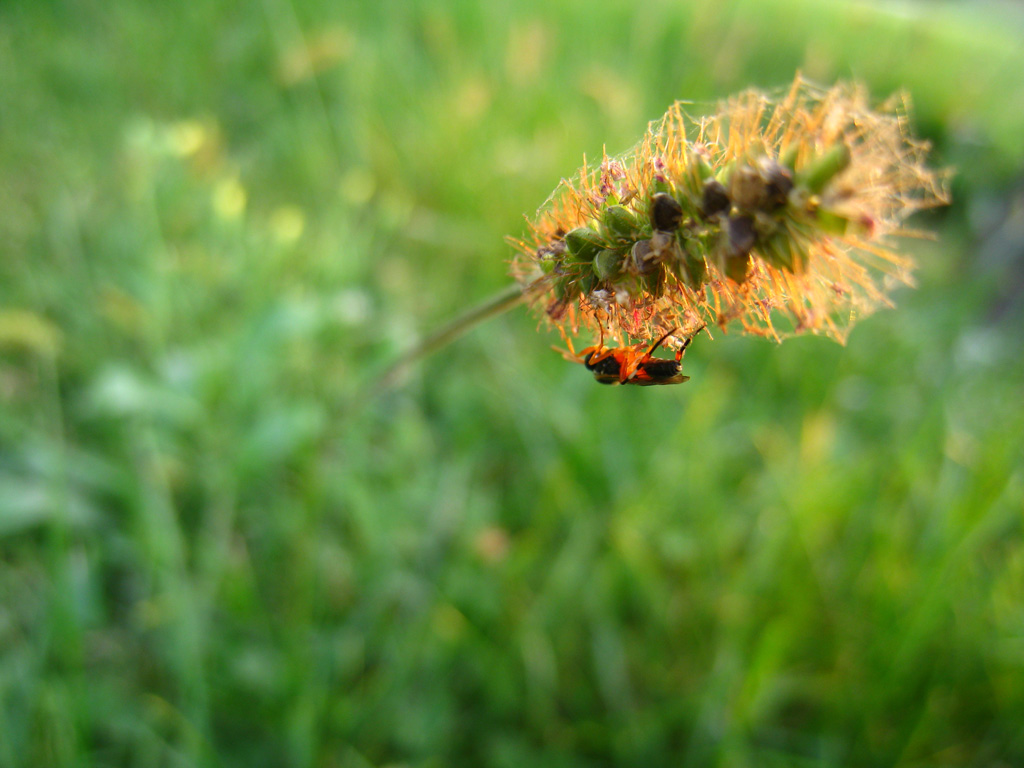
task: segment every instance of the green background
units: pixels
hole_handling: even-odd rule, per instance
[[[1024,764],[1024,316],[1024,13],[1011,4],[771,2],[552,2],[279,0],[177,3],[4,1],[0,6],[0,766],[1006,766]],[[785,86],[797,69],[821,83],[856,76],[879,97],[906,87],[917,133],[935,142],[934,164],[956,167],[953,206],[914,220],[940,237],[904,243],[920,262],[918,289],[897,291],[897,307],[860,322],[846,347],[813,336],[777,344],[733,335],[699,338],[687,354],[685,387],[603,387],[548,348],[559,340],[521,307],[492,321],[420,365],[403,388],[381,394],[372,377],[428,329],[507,284],[508,236],[587,155],[625,151],[676,97],[708,102],[748,86]]]

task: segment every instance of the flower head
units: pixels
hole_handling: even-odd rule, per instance
[[[684,338],[706,323],[724,329],[735,321],[744,332],[776,339],[810,331],[843,341],[853,321],[888,303],[888,292],[895,283],[911,284],[912,261],[896,252],[890,242],[912,212],[948,202],[944,176],[924,167],[927,145],[910,137],[902,96],[871,109],[864,87],[844,82],[823,90],[798,77],[789,89],[776,96],[752,89],[726,100],[713,115],[691,118],[677,101],[632,150],[617,158],[604,157],[596,168],[581,167],[577,180],[564,180],[530,223],[527,239],[517,240],[512,272],[563,334],[585,326],[622,345],[655,338],[678,328]],[[676,336],[665,343],[677,346],[683,341]]]

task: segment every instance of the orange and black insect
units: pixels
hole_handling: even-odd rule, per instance
[[[571,359],[581,363],[593,373],[596,381],[605,384],[629,384],[643,386],[678,384],[686,381],[690,378],[681,374],[681,359],[693,337],[686,338],[673,359],[658,358],[652,355],[665,340],[678,331],[675,327],[648,347],[644,345],[616,348],[604,347],[603,342],[583,350],[578,356],[573,353]]]

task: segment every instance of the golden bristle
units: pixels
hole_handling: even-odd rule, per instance
[[[752,88],[725,101],[710,115],[692,118],[677,101],[631,151],[613,159],[605,155],[596,169],[583,165],[574,181],[564,180],[529,225],[529,236],[517,242],[512,272],[521,283],[548,287],[530,295],[562,333],[575,334],[581,325],[625,345],[680,328],[684,337],[705,323],[774,339],[801,333],[818,333],[843,341],[854,321],[887,304],[890,285],[911,283],[912,261],[894,250],[890,239],[904,233],[902,222],[914,211],[948,202],[946,178],[923,165],[928,145],[909,136],[904,97],[896,97],[872,110],[864,87],[844,82],[823,90],[797,77],[791,87],[776,96]],[[650,206],[657,193],[669,194],[684,211],[684,220],[671,240],[652,232]],[[716,215],[702,216],[700,190],[707,179],[727,189],[729,207]],[[771,174],[794,179],[784,197],[769,203],[765,199]],[[594,244],[581,256],[566,250],[566,233],[583,232]],[[636,224],[635,236],[614,228],[614,216]],[[604,248],[604,262],[592,264],[593,252]],[[650,261],[637,262],[637,242]]]

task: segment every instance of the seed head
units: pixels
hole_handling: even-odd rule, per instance
[[[888,290],[897,283],[911,284],[912,261],[893,250],[893,236],[915,234],[903,229],[903,222],[913,211],[948,203],[947,176],[925,168],[926,144],[909,136],[905,96],[898,95],[872,110],[864,87],[844,82],[823,90],[797,76],[791,87],[777,95],[750,89],[719,104],[713,115],[690,117],[680,101],[673,105],[632,150],[617,158],[603,157],[597,168],[581,167],[576,180],[564,180],[529,224],[527,238],[512,241],[517,250],[512,272],[552,324],[573,335],[582,325],[621,345],[656,338],[678,327],[683,338],[706,323],[725,329],[735,322],[744,332],[777,339],[809,331],[844,341],[852,322],[889,303]]]

